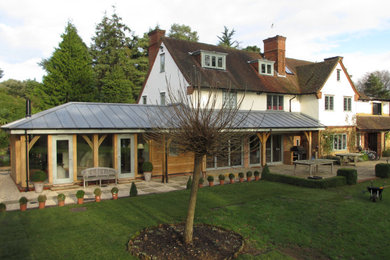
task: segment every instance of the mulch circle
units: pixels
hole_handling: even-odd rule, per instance
[[[203,224],[194,225],[193,240],[192,246],[184,244],[184,223],[178,224],[162,224],[156,227],[148,228],[144,229],[129,241],[128,248],[131,254],[141,259],[230,259],[234,258],[240,253],[244,246],[244,240],[242,236],[234,232],[219,227]]]

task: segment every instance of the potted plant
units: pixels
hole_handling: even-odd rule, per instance
[[[218,177],[219,179],[220,185],[224,185],[225,176],[222,174],[221,173]]]
[[[119,191],[117,187],[113,187],[111,190],[113,200],[117,200],[118,198],[118,193]]]
[[[65,204],[65,198],[66,198],[65,194],[61,193],[57,195],[58,205],[60,207],[64,206]]]
[[[98,202],[102,201],[101,200],[101,196],[102,192],[100,188],[95,188],[94,193],[95,197],[95,201]]]
[[[147,161],[143,163],[142,167],[145,181],[149,182],[151,179],[153,168],[153,164],[151,162]]]
[[[258,181],[259,179],[260,174],[259,171],[255,170],[257,171],[254,171],[255,180]]]
[[[214,177],[210,175],[207,177],[207,180],[209,183],[210,188],[212,186],[214,186]]]
[[[78,190],[76,193],[77,200],[77,204],[83,204],[85,192],[82,190]]]
[[[23,198],[22,196],[19,200],[20,207],[20,211],[26,211],[27,207],[28,198],[27,200],[27,198],[23,196]]]
[[[247,181],[250,182],[252,177],[252,172],[250,171],[248,171],[246,175],[247,175]]]
[[[239,181],[241,184],[244,180],[244,173],[243,172],[239,172],[238,177],[239,175]]]
[[[44,182],[47,178],[46,172],[39,170],[33,173],[30,179],[33,182],[35,190],[36,193],[40,193],[43,191],[44,183]]]
[[[235,183],[234,182],[235,176],[233,173],[230,173],[228,177],[229,177],[230,183],[231,184]]]
[[[201,188],[203,187],[204,179],[201,177],[199,180],[199,182],[198,187]]]
[[[46,195],[39,195],[38,198],[39,205],[39,209],[44,209],[45,207],[45,203],[47,199]]]

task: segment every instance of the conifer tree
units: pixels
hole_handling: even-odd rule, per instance
[[[379,98],[390,98],[390,91],[385,88],[383,83],[380,79],[379,77],[372,73],[369,76],[364,84],[364,93],[369,96]]]

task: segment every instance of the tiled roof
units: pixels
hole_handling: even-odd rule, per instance
[[[170,106],[140,105],[130,104],[90,103],[72,102],[35,114],[28,118],[24,118],[1,127],[4,129],[13,130],[65,130],[63,129],[80,131],[93,129],[102,130],[113,130],[150,129],[156,127],[157,122],[161,122],[160,118],[156,121],[153,117],[163,112],[168,114]],[[287,132],[290,128],[311,129],[325,128],[318,121],[303,114],[280,111],[250,111],[245,121],[241,123],[240,129],[259,129],[263,128],[286,129]],[[240,111],[237,118],[249,112]]]
[[[337,57],[317,63],[289,58],[286,58],[286,65],[293,74],[286,74],[286,76],[269,76],[259,74],[254,67],[247,63],[250,61],[264,59],[260,53],[249,52],[235,49],[195,42],[163,37],[162,41],[169,51],[180,70],[189,83],[195,85],[195,75],[200,75],[201,80],[200,85],[207,88],[211,83],[220,88],[230,88],[240,90],[245,89],[248,91],[272,93],[295,94],[310,94],[315,93],[321,89],[337,63],[341,58]],[[202,68],[199,57],[190,54],[201,50],[227,53],[226,66],[226,70],[221,70]]]
[[[390,129],[390,117],[388,116],[357,116],[357,121],[356,119],[357,124],[357,128],[360,130],[370,130],[385,131],[389,131]]]

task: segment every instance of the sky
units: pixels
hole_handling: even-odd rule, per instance
[[[89,46],[97,25],[106,13],[111,17],[114,5],[116,12],[135,35],[141,36],[150,29],[157,25],[168,32],[173,23],[189,25],[191,29],[198,32],[200,42],[216,44],[225,26],[235,30],[234,39],[238,41],[241,47],[256,45],[263,49],[263,40],[276,35],[286,36],[286,57],[319,62],[328,57],[340,56],[344,57],[343,62],[355,82],[365,75],[364,74],[378,70],[390,70],[390,1],[386,0],[341,0],[316,1],[312,0],[221,0],[137,0],[33,0],[0,0],[0,67],[4,72],[4,76],[0,81],[11,79],[23,80],[34,79],[41,82],[45,72],[39,65],[42,60],[50,57],[60,41],[68,20],[74,24],[84,42]]]

